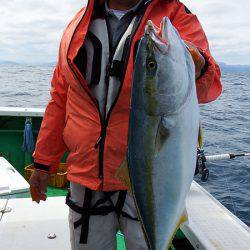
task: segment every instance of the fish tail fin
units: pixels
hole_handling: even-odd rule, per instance
[[[186,209],[185,207],[184,211],[181,216],[178,222],[174,231],[173,232],[173,233],[168,242],[166,250],[170,249],[172,242],[175,236],[181,225],[182,224],[186,222],[188,222],[188,214]]]
[[[128,164],[127,159],[125,159],[116,172],[115,177],[121,181],[127,188],[129,193],[132,194],[132,187],[129,174]]]

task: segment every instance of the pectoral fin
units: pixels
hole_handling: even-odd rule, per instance
[[[121,165],[118,169],[115,176],[116,176],[116,178],[120,180],[128,189],[128,191],[131,195],[132,194],[132,190],[130,178],[129,174],[128,163],[126,159],[125,159]]]
[[[168,138],[170,134],[169,131],[169,129],[165,126],[163,118],[162,118],[158,126],[157,132],[155,140],[155,155],[157,156],[160,152],[164,144]]]

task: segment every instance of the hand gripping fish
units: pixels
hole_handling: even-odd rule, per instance
[[[147,23],[144,35],[139,44],[136,57],[133,80],[131,102],[131,112],[130,116],[127,159],[128,165],[124,162],[116,175],[124,181],[132,192],[148,246],[153,250],[160,250],[168,248],[176,231],[184,220],[185,200],[190,188],[195,171],[199,123],[199,109],[196,92],[195,79],[195,67],[191,56],[187,48],[169,19],[165,17],[162,21],[161,30],[158,32],[151,21]]]

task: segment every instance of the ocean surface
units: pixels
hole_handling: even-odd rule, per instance
[[[201,106],[201,115],[203,127],[205,150],[207,155],[226,153],[250,152],[250,73],[222,72],[223,94],[214,102]],[[206,164],[210,171],[210,177],[206,183],[201,182],[199,177],[194,178],[234,214],[250,227],[250,158],[239,158],[232,160],[222,161]],[[53,73],[53,66],[4,65],[0,65],[0,106],[16,107],[45,107],[49,99],[50,80]]]

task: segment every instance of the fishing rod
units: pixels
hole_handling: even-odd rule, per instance
[[[229,160],[234,159],[240,157],[250,157],[250,153],[243,153],[239,154],[227,153],[229,154],[225,154],[215,155],[205,156],[205,158],[206,162],[210,162],[222,160]]]
[[[230,160],[241,157],[250,157],[250,153],[237,153],[239,154],[229,153],[225,154],[211,155],[206,156],[203,149],[198,148],[197,151],[197,161],[196,166],[195,175],[200,174],[201,174],[201,181],[206,182],[208,179],[210,172],[209,174],[209,169],[207,168],[206,163],[211,162],[213,162],[223,160]]]

